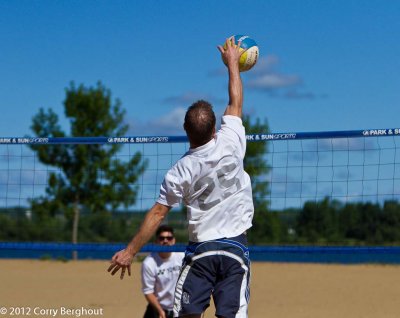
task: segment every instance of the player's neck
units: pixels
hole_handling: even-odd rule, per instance
[[[164,259],[168,259],[171,255],[173,253],[169,252],[160,252],[162,253],[158,253],[160,257],[160,258]]]
[[[207,142],[200,144],[193,143],[190,139],[191,138],[187,138],[189,139],[190,148],[192,149],[200,147],[206,144],[212,140],[215,139],[216,133],[215,127],[214,126],[212,136]]]
[[[197,144],[190,142],[190,149],[194,149],[205,145],[215,138],[213,135],[213,138],[212,138],[206,142],[202,144]]]

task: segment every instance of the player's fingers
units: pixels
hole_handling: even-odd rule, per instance
[[[131,265],[128,265],[127,270],[128,268],[128,275],[131,276]]]
[[[117,265],[114,263],[112,263],[109,267],[107,271],[109,272]]]
[[[125,274],[125,270],[127,269],[123,268],[122,267],[120,278],[122,280]]]
[[[217,46],[217,47],[220,52],[223,53],[224,53],[224,48],[220,45]]]
[[[240,51],[240,56],[244,54],[248,49],[247,47],[246,49],[242,49],[241,53]]]
[[[116,275],[114,274],[117,273],[120,268],[121,268],[120,265],[116,265],[112,272],[111,273],[112,275]]]

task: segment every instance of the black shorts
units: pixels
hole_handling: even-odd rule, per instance
[[[249,300],[250,262],[246,236],[243,234],[237,237],[220,239],[198,243],[189,243],[185,253],[185,257],[178,281],[176,286],[174,306],[174,317],[178,317],[191,314],[200,314],[206,310],[210,302],[210,296],[212,295],[216,309],[216,315],[228,318],[239,317],[246,318]]]
[[[152,306],[153,305],[148,304],[143,318],[158,318],[160,317],[157,310]],[[165,313],[167,318],[173,318],[173,312],[169,310],[164,310]]]

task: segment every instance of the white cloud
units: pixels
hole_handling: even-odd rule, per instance
[[[248,81],[248,88],[254,88],[266,90],[270,90],[289,87],[300,84],[301,80],[299,76],[295,75],[288,75],[276,73],[267,73],[254,78]]]
[[[244,84],[250,89],[259,90],[267,93],[272,97],[276,97],[295,100],[304,99],[312,100],[318,97],[326,97],[326,95],[320,94],[318,95],[312,92],[306,91],[308,92],[303,91],[304,82],[301,76],[297,74],[285,74],[279,70],[280,60],[278,56],[274,55],[268,55],[267,57],[261,58],[259,60],[252,70],[247,73],[248,79]]]
[[[290,89],[285,92],[284,97],[290,99],[314,99],[317,97],[314,93],[310,92],[300,92],[296,89]]]
[[[274,71],[279,64],[279,58],[275,55],[268,55],[268,56],[264,58],[260,58],[257,63],[251,71],[252,74],[257,75],[257,74],[270,73]]]
[[[180,134],[184,134],[183,126],[184,118],[187,109],[180,107],[174,109],[169,113],[165,115],[153,120],[149,122],[150,126],[157,130],[158,129],[159,129],[165,133],[166,131],[171,132],[171,131],[175,133],[180,131]]]
[[[189,91],[180,95],[167,97],[162,100],[162,104],[166,104],[170,107],[175,107],[167,113],[161,114],[156,118],[145,121],[141,121],[135,118],[130,118],[127,123],[129,124],[129,129],[128,133],[132,135],[161,135],[168,136],[175,135],[184,136],[185,132],[183,128],[184,117],[187,109],[191,104],[201,99],[208,101],[214,106],[214,110],[217,114],[220,108],[226,106],[227,100],[210,95]]]
[[[184,117],[185,115],[186,109],[182,107],[178,107],[167,113],[159,116],[146,122],[141,122],[134,119],[127,121],[130,127],[128,133],[135,135],[162,135],[166,136],[177,135],[185,135],[183,128]]]
[[[282,89],[289,89],[293,92],[294,87],[301,85],[303,81],[299,75],[295,74],[285,74],[279,71],[278,69],[280,62],[279,58],[275,55],[270,55],[264,58],[260,58],[258,62],[254,68],[248,73],[249,79],[247,82],[248,87],[250,88],[262,90],[275,94]],[[285,94],[281,94],[278,96],[285,97],[289,97]]]
[[[205,100],[209,102],[214,105],[222,103],[226,103],[227,101],[220,98],[216,98],[215,96],[193,92],[187,92],[181,95],[173,96],[168,97],[163,100],[164,103],[170,104],[176,107],[179,106],[188,107],[193,103],[199,100]]]
[[[265,57],[261,57],[253,69],[243,74],[243,79],[245,87],[267,93],[271,97],[283,98],[292,100],[305,99],[312,100],[318,98],[327,98],[326,94],[317,94],[308,91],[304,92],[302,88],[304,86],[304,82],[301,76],[297,74],[286,74],[280,71],[279,67],[281,63],[278,56],[272,54]],[[226,67],[222,67],[209,73],[210,76],[219,76],[226,75]]]

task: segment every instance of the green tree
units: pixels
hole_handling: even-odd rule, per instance
[[[363,240],[370,244],[379,244],[383,243],[384,239],[383,239],[381,223],[382,217],[381,209],[378,203],[371,203],[367,202],[367,203],[361,205],[361,219],[360,230]]]
[[[360,231],[361,213],[359,208],[360,204],[350,203],[346,203],[343,207],[339,214],[339,230],[343,238],[350,240],[356,240],[360,239],[361,235]]]
[[[251,178],[253,194],[253,198],[255,211],[253,222],[253,226],[249,234],[249,240],[251,243],[262,242],[276,242],[279,238],[281,234],[281,224],[278,217],[268,210],[268,201],[267,196],[269,193],[269,184],[266,177],[270,170],[270,167],[267,162],[265,157],[268,151],[268,144],[264,141],[258,142],[247,142],[246,155],[244,159],[244,168]],[[252,134],[269,133],[269,127],[267,121],[262,122],[258,117],[253,123],[248,115],[243,115],[243,123],[247,134]]]
[[[382,219],[382,232],[386,243],[387,242],[400,242],[400,204],[395,201],[386,201],[383,206]]]
[[[339,211],[341,207],[338,201],[331,201],[328,197],[319,202],[314,202],[310,201],[305,203],[303,208],[298,217],[296,231],[300,237],[312,243],[331,242],[339,241]]]
[[[113,210],[121,206],[127,207],[135,202],[138,189],[136,182],[145,169],[146,163],[139,152],[133,154],[131,158],[125,161],[115,156],[122,146],[118,144],[105,145],[93,144],[85,145],[61,144],[59,145],[31,145],[32,149],[37,152],[39,160],[46,165],[55,167],[59,170],[49,173],[46,195],[32,201],[32,210],[36,217],[44,221],[55,216],[63,215],[72,226],[72,242],[77,243],[80,212],[101,213]],[[70,87],[66,89],[66,97],[64,103],[65,116],[69,121],[70,131],[68,135],[61,128],[57,114],[51,109],[45,110],[41,108],[33,118],[31,129],[39,137],[67,137],[122,136],[127,132],[128,126],[123,123],[125,112],[122,108],[119,100],[113,101],[110,91],[99,82],[96,87],[75,86],[72,82]]]

